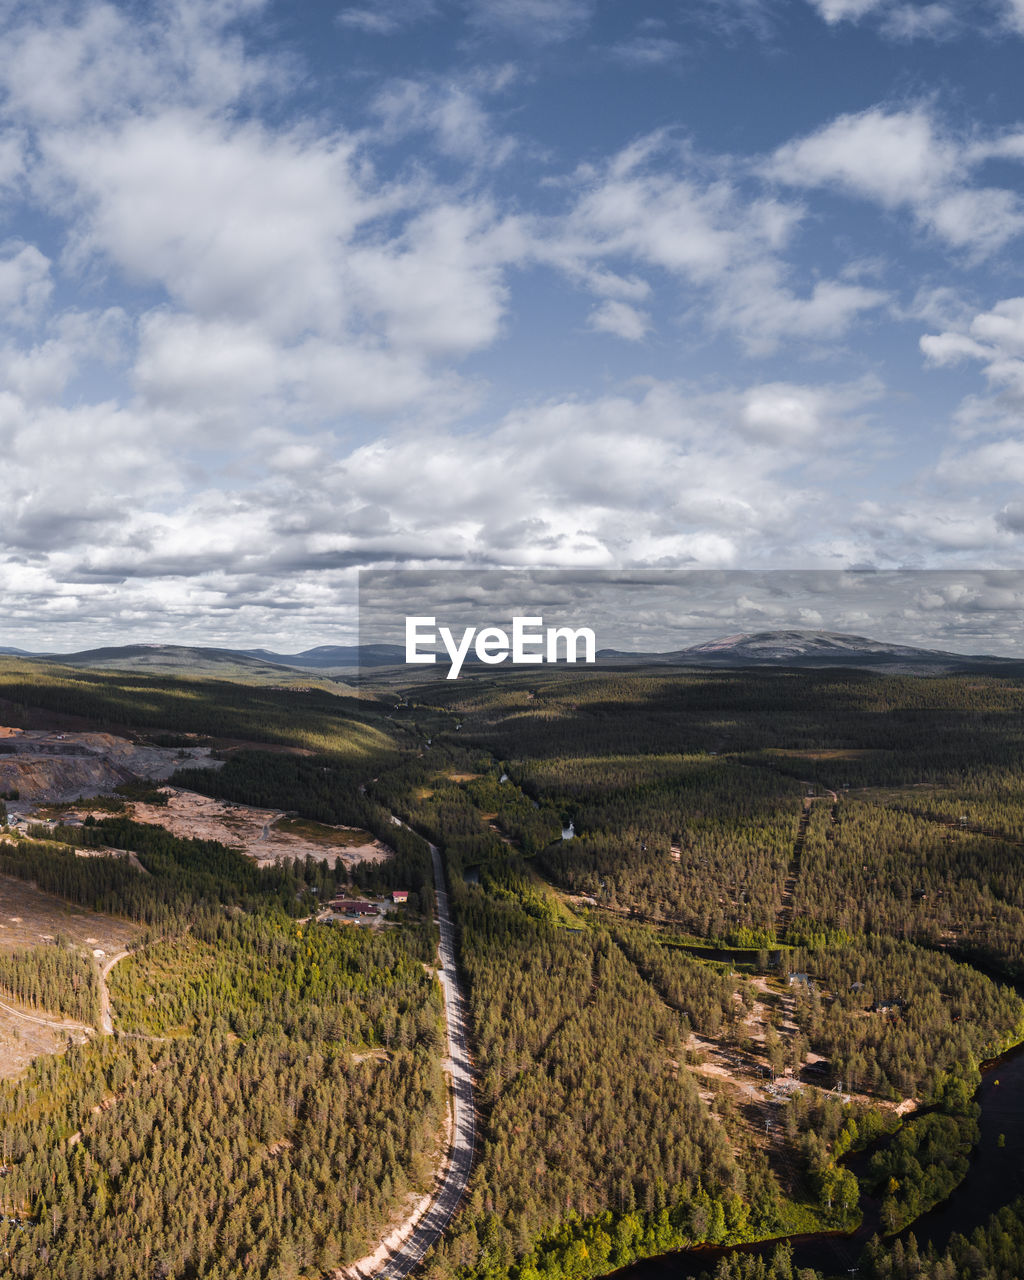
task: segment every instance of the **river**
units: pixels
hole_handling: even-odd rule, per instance
[[[968,1236],[994,1212],[1024,1192],[1024,1046],[1020,1046],[985,1067],[976,1099],[981,1103],[980,1135],[967,1176],[946,1201],[918,1219],[901,1234],[913,1233],[919,1244],[933,1243],[941,1250],[954,1232]],[[792,1238],[794,1267],[812,1267],[829,1276],[846,1276],[855,1268],[865,1242],[877,1228],[877,1206],[861,1203],[868,1210],[863,1227],[849,1236],[822,1234]],[[719,1257],[738,1250],[770,1258],[777,1242],[727,1247],[708,1247],[681,1251],[638,1262],[615,1273],[616,1280],[684,1280],[713,1271]]]

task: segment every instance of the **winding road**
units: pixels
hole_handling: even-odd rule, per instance
[[[475,1141],[475,1111],[472,1069],[466,1032],[465,1000],[457,972],[453,929],[441,858],[436,846],[430,844],[440,936],[440,970],[438,975],[444,995],[453,1118],[450,1143],[444,1177],[429,1206],[405,1241],[395,1249],[375,1275],[393,1280],[408,1276],[440,1238],[457,1209],[466,1190],[473,1161]]]

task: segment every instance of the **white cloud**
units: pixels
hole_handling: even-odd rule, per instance
[[[389,35],[420,22],[437,16],[437,7],[433,0],[378,0],[372,8],[352,6],[342,9],[336,20],[343,26],[358,30],[368,34]]]
[[[641,69],[678,62],[685,54],[684,46],[677,41],[663,35],[636,34],[632,37],[613,46],[610,51],[612,56],[619,61]]]
[[[109,366],[121,360],[124,355],[128,318],[120,308],[109,308],[101,312],[63,312],[47,322],[42,340],[24,345],[12,340],[0,345],[0,383],[25,401],[59,403],[67,384],[86,367]]]
[[[609,299],[592,311],[589,318],[590,327],[597,331],[610,333],[630,341],[641,341],[650,329],[650,317],[645,313],[623,301]]]
[[[878,106],[858,114],[840,116],[813,134],[778,147],[766,171],[781,183],[801,187],[831,187],[874,201],[889,209],[910,208],[919,224],[955,248],[968,250],[978,258],[993,253],[1024,232],[1024,203],[1015,192],[997,188],[973,188],[966,185],[972,168],[996,151],[1010,155],[1010,139],[1004,138],[987,143],[961,141],[940,127],[927,107],[917,106],[909,109],[888,111]]]
[[[171,296],[201,314],[255,318],[280,334],[297,334],[312,325],[335,330],[344,322],[347,306],[340,280],[342,248],[359,226],[387,208],[387,198],[365,193],[353,171],[353,142],[344,138],[312,139],[273,135],[254,123],[233,128],[177,112],[127,121],[114,131],[88,130],[49,135],[42,148],[53,177],[66,185],[68,204],[80,211],[75,256],[101,255],[135,280],[160,283]]]
[[[35,246],[18,241],[0,245],[0,324],[23,326],[35,322],[48,301],[53,289],[50,260]]]
[[[882,35],[895,40],[908,40],[923,38],[940,40],[960,33],[966,29],[980,30],[999,35],[1006,27],[1007,11],[1020,0],[1010,0],[1006,5],[997,0],[947,0],[932,3],[908,2],[904,0],[807,0],[830,27],[844,22],[859,23],[863,20],[875,20]]]
[[[866,434],[863,423],[858,420],[857,413],[882,395],[882,386],[869,379],[845,386],[820,386],[775,382],[753,386],[740,396],[738,424],[740,431],[752,438],[779,446],[805,446],[815,442],[835,446],[843,436],[848,446],[852,435]]]
[[[772,352],[784,338],[802,338],[820,342],[837,340],[861,314],[881,306],[888,298],[886,291],[836,280],[818,279],[806,294],[799,291],[781,254],[790,245],[805,209],[761,195],[751,199],[737,181],[705,172],[706,167],[662,132],[639,140],[612,158],[604,168],[583,170],[577,177],[578,195],[567,217],[539,239],[534,251],[601,295],[616,294],[631,301],[621,287],[622,275],[595,264],[626,260],[710,293],[711,304],[706,313],[715,327],[736,332],[751,353]],[[607,328],[626,313],[601,306],[594,315],[600,327]]]
[[[525,256],[527,245],[515,219],[499,219],[488,202],[446,202],[444,190],[423,184],[389,187],[373,180],[350,137],[273,134],[255,124],[233,126],[179,113],[163,113],[107,128],[48,135],[42,147],[51,179],[63,185],[62,205],[75,219],[76,233],[66,264],[109,263],[131,281],[159,284],[179,309],[191,312],[192,343],[202,328],[226,345],[221,352],[194,350],[194,362],[171,359],[168,331],[161,330],[159,366],[152,351],[157,320],[147,321],[140,381],[165,397],[171,376],[180,377],[185,396],[196,394],[203,368],[234,370],[237,360],[255,362],[245,401],[265,382],[295,378],[295,345],[332,347],[340,367],[367,370],[355,383],[368,391],[369,377],[387,375],[374,403],[393,406],[403,391],[411,402],[430,390],[424,355],[449,357],[485,347],[497,338],[508,299],[502,269]],[[337,405],[338,411],[368,402],[359,392]],[[224,395],[241,381],[232,376],[223,383]]]
[[[442,79],[398,80],[389,82],[374,99],[373,109],[382,122],[384,137],[395,138],[417,133],[431,133],[438,150],[451,157],[486,166],[501,166],[514,152],[518,144],[513,137],[497,133],[481,101],[482,94],[500,92],[514,79],[514,68],[505,66],[486,76],[478,73],[462,82]]]
[[[581,190],[561,242],[565,258],[611,257],[622,254],[703,282],[715,278],[746,253],[752,240],[761,248],[772,247],[786,237],[799,211],[743,204],[732,184],[724,180],[704,181],[685,172],[694,168],[664,134],[658,134],[638,141],[615,156],[601,173],[581,175]]]
[[[181,486],[203,455],[183,446],[204,419],[182,408],[148,409],[141,419],[109,406],[71,414],[60,410],[29,416],[16,401],[0,402],[0,437],[7,421],[18,442],[6,480],[13,504],[7,546],[38,557],[23,600],[44,589],[70,620],[110,610],[114,584],[119,609],[146,611],[150,626],[183,627],[216,622],[227,609],[240,640],[246,627],[270,625],[268,608],[292,608],[310,623],[312,598],[357,564],[399,562],[618,566],[664,564],[722,567],[792,550],[800,519],[825,510],[823,494],[793,481],[793,473],[820,447],[838,460],[856,433],[850,429],[878,389],[770,383],[709,396],[659,382],[633,395],[610,395],[587,401],[555,401],[511,413],[488,430],[466,435],[435,427],[385,436],[342,453],[330,434],[311,436],[281,428],[236,436],[229,460],[212,455],[205,462],[207,484],[191,496]],[[35,462],[41,437],[60,455],[41,487]],[[96,454],[112,461],[81,479]],[[343,607],[337,600],[317,616],[338,618]],[[243,359],[236,374],[246,377],[254,365]],[[6,599],[9,607],[23,601],[17,590]],[[245,597],[252,612],[236,611]]]
[[[470,21],[483,28],[513,34],[523,39],[538,43],[550,43],[559,42],[581,31],[588,24],[593,12],[593,0],[467,0],[467,8]]]
[[[89,115],[109,119],[158,104],[211,109],[225,106],[254,91],[281,85],[287,75],[282,64],[248,51],[229,33],[233,22],[262,6],[262,2],[209,4],[202,0],[171,0],[148,19],[108,3],[85,4],[75,13],[71,6],[54,5],[19,22],[17,9],[4,34],[5,56],[0,62],[0,81],[7,94],[6,112],[22,121],[55,125],[72,124]]]
[[[291,345],[276,342],[257,326],[225,321],[203,321],[185,314],[157,312],[142,317],[135,381],[147,405],[194,416],[199,432],[216,423],[220,432],[230,429],[248,434],[254,410],[266,424],[302,421],[335,421],[349,414],[393,415],[414,406],[423,419],[469,407],[473,394],[456,380],[433,374],[421,357],[356,339],[341,343],[311,336]]]
[[[858,20],[866,14],[885,6],[889,0],[809,0],[825,21],[831,24],[846,20]]]
[[[922,351],[930,363],[943,366],[967,359],[981,361],[988,382],[1006,399],[1017,408],[1024,407],[1024,297],[1001,300],[990,311],[976,314],[965,328],[924,336],[919,340]]]
[[[392,343],[428,351],[458,353],[485,347],[497,336],[507,300],[501,267],[525,258],[530,248],[517,219],[498,220],[488,203],[464,204],[440,204],[412,220],[399,240],[382,246],[360,245],[349,253],[345,267],[356,299],[365,314],[378,319]]]
[[[876,107],[859,114],[841,116],[811,135],[784,145],[775,152],[769,172],[786,184],[802,186],[834,185],[892,207],[911,202],[947,183],[957,171],[958,149],[950,140],[939,137],[929,113],[922,107],[892,113]]]
[[[714,314],[721,327],[735,330],[751,354],[771,354],[784,339],[797,338],[818,343],[833,341],[842,337],[859,316],[882,307],[889,298],[884,290],[832,280],[818,281],[807,295],[801,296],[788,287],[781,265],[769,258],[737,271],[725,281],[714,309]]]

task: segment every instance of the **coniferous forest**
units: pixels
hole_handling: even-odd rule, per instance
[[[794,1235],[843,1232],[876,1279],[1016,1276],[1024,1262],[1022,1211],[1012,1186],[992,1186],[991,1217],[955,1235],[958,1187],[985,1174],[986,1151],[978,1089],[986,1063],[1024,1041],[1024,880],[1024,686],[1010,676],[896,677],[850,672],[473,672],[459,681],[366,689],[361,699],[191,681],[190,697],[147,677],[83,677],[13,662],[0,676],[7,719],[69,714],[142,738],[210,734],[224,767],[180,770],[173,784],[223,800],[366,829],[394,850],[390,860],[356,865],[310,858],[260,867],[228,844],[173,835],[113,807],[81,823],[54,821],[8,830],[0,842],[0,875],[32,882],[59,901],[136,923],[139,940],[108,977],[114,1034],[102,1035],[99,968],[68,940],[0,951],[0,998],[98,1028],[96,1034],[1,1084],[3,1275],[312,1278],[372,1252],[416,1196],[429,1192],[443,1146],[448,1101],[429,840],[443,856],[474,1059],[477,1143],[466,1196],[422,1268],[429,1280],[526,1280],[600,1276],[644,1258],[704,1244],[726,1250],[705,1269],[720,1278],[818,1276],[785,1244],[751,1255],[727,1246]],[[382,895],[401,886],[411,901],[372,929],[317,921],[331,894]],[[936,1204],[954,1214],[941,1240],[915,1236]]]

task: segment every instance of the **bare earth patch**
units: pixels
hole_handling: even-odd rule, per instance
[[[178,767],[219,767],[221,761],[212,760],[209,747],[191,747],[181,750],[143,745],[109,733],[41,730],[4,727],[2,734],[5,749],[0,755],[0,791],[19,791],[18,810],[23,803],[64,802],[81,796],[112,793],[118,785],[136,780],[168,778]]]
[[[222,801],[177,788],[161,788],[168,796],[168,805],[162,806],[133,802],[126,807],[136,821],[157,824],[179,837],[213,840],[238,848],[261,865],[268,865],[278,860],[311,857],[332,862],[339,856],[347,866],[367,861],[382,861],[393,852],[368,833],[354,828],[330,826],[287,818],[283,812]],[[77,816],[84,816],[89,810],[76,810]]]
[[[768,1116],[795,1091],[806,1090],[821,1094],[833,1092],[830,1088],[804,1081],[787,1071],[772,1083],[764,1050],[772,1014],[766,1003],[758,999],[740,1025],[754,1052],[749,1052],[730,1042],[702,1036],[692,1032],[686,1047],[700,1059],[689,1068],[695,1075],[723,1082],[749,1103],[756,1105]],[[795,1000],[789,991],[776,989],[762,976],[747,979],[753,988],[765,997],[773,997],[781,1003],[782,1015],[776,1022],[776,1029],[785,1044],[798,1033],[794,1010]],[[914,1111],[920,1103],[914,1099],[906,1099],[897,1104],[857,1091],[842,1093],[844,1101],[855,1101],[900,1115]],[[820,1052],[806,1051],[801,1065],[810,1065],[824,1060]]]
[[[42,1055],[62,1052],[66,1049],[69,1036],[76,1043],[84,1043],[89,1037],[84,1031],[63,1032],[11,1012],[6,1008],[0,1006],[0,1079],[12,1079],[23,1075],[34,1059]]]
[[[135,924],[75,907],[38,889],[33,885],[10,877],[0,877],[0,949],[8,951],[50,943],[59,935],[69,939],[100,964],[109,956],[115,955],[140,934],[141,928]],[[65,1051],[69,1040],[82,1044],[91,1036],[92,1029],[38,1009],[22,1009],[13,998],[0,991],[0,1078],[15,1078],[24,1073],[35,1057]]]
[[[30,883],[10,877],[0,876],[0,949],[7,951],[38,945],[51,941],[59,934],[85,949],[113,954],[121,950],[142,932],[142,928],[136,924],[73,906],[54,896],[43,892]]]

